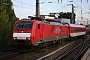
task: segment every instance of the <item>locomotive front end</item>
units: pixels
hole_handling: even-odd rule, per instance
[[[24,22],[26,21],[19,21],[15,23],[13,33],[13,40],[18,42],[19,43],[26,43],[26,42],[30,43],[30,40],[32,28],[32,22],[28,21]]]

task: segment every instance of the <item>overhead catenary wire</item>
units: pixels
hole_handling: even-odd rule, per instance
[[[79,5],[73,1],[74,4],[78,6],[78,8],[79,8],[83,10],[82,11],[85,13],[86,13],[88,12],[83,9],[81,8],[83,7]],[[90,9],[89,4],[86,4],[88,5],[88,9],[89,7]],[[67,0],[70,4],[71,4],[69,0]],[[82,0],[81,0],[81,4],[82,4]],[[88,2],[87,1],[87,3],[88,3]]]
[[[78,4],[73,1],[72,2],[76,5],[81,9],[83,10],[81,11],[84,11],[85,13],[88,12],[83,9],[82,8],[82,7],[78,5]],[[68,0],[67,1],[71,4],[71,1]],[[84,0],[81,0],[81,4],[83,1]],[[88,3],[88,7],[89,9],[89,5]],[[87,4],[88,2],[88,0],[87,0]]]
[[[28,9],[29,9],[33,10],[31,8],[22,6],[14,5],[12,6],[20,7]]]
[[[81,12],[78,10],[75,11],[78,12],[80,14],[81,14],[81,20],[84,19],[84,20],[82,21],[87,20],[88,23],[88,16],[90,15],[89,12],[87,13],[87,11],[82,8],[82,4],[83,0],[81,0],[81,6],[76,3],[74,2],[76,1],[72,1],[74,4],[78,6],[79,9],[80,7],[81,11]],[[87,6],[88,6],[90,12],[90,8],[88,2],[89,1],[85,1],[87,2]],[[89,14],[87,16],[87,17],[82,16],[83,14]],[[68,0],[67,0],[70,4],[72,3]],[[75,10],[75,9],[74,8],[74,10]],[[87,15],[85,15],[85,16],[86,16]],[[77,15],[77,17],[78,17],[78,16]],[[85,23],[85,22],[84,21],[84,23]]]
[[[24,3],[23,4],[22,0],[21,1],[13,0],[13,1],[26,5],[33,7],[36,7],[30,4]]]
[[[22,8],[26,8],[26,9],[32,9],[32,10],[35,10],[35,8],[34,8],[36,5],[31,5],[31,4],[24,3],[22,0],[21,1],[13,0],[14,1],[19,3],[21,3],[21,6],[18,6],[18,5],[13,5],[13,6],[22,7]],[[43,12],[49,12],[50,11],[51,12],[51,11],[42,7],[40,7],[41,11],[40,11],[42,14]],[[74,0],[73,3],[76,5],[81,9],[81,6],[79,6]],[[54,3],[58,3],[58,2],[50,2],[50,1],[49,2],[43,2],[43,3],[50,3],[51,4],[53,3],[54,4]],[[83,8],[82,11],[86,13],[87,11],[84,10]],[[75,12],[79,12],[80,13],[79,10],[76,9],[76,11]],[[24,5],[27,5],[31,7],[26,7]],[[71,4],[71,2],[69,0],[67,0]],[[63,0],[60,0],[61,2],[63,2]],[[88,7],[89,7],[89,4],[88,4]],[[63,7],[60,7],[63,8]],[[53,9],[52,12],[53,12]],[[87,1],[86,1],[88,3]],[[59,0],[58,0],[59,1]],[[83,0],[82,1],[83,1]],[[42,3],[42,2],[41,3]],[[59,3],[60,4],[60,3]]]
[[[82,7],[78,5],[78,4],[73,1],[74,4],[78,6],[78,8],[82,9],[82,11],[84,11],[85,13],[88,12],[83,9],[82,8]],[[67,0],[70,4],[71,4],[69,0]],[[81,0],[81,4],[82,2],[82,0]]]
[[[31,9],[28,7],[24,7],[24,5],[27,5],[31,7],[34,9],[36,9],[33,7],[36,7],[36,5],[32,5],[30,4],[24,3],[21,1],[13,0],[13,1],[23,4],[23,6],[13,5],[14,6],[20,7],[28,9]],[[46,11],[47,12],[48,11],[53,12],[53,11],[45,9],[41,7],[40,10],[41,8],[41,13],[43,9],[44,13]],[[46,3],[51,3],[49,4],[54,3],[59,3],[57,2],[43,2]],[[40,4],[42,4],[41,2]]]
[[[21,3],[23,7],[23,4],[31,6],[31,7],[35,7],[37,5],[34,6],[30,4],[24,3],[22,1],[22,0],[20,1],[22,2],[15,0],[12,0],[20,3]],[[73,1],[80,9],[81,7]],[[51,2],[52,3],[59,3],[57,2]],[[70,4],[71,4],[69,0],[67,0]],[[85,13],[86,11],[82,9]],[[44,3],[46,3],[45,1]],[[58,0],[58,1],[59,1],[60,0]],[[62,0],[61,1],[62,3]],[[82,0],[81,1],[82,3]],[[87,1],[88,1],[89,0],[87,0]],[[48,3],[48,2],[47,1],[47,3]],[[89,7],[89,4],[88,5]],[[50,2],[49,2],[49,3],[50,3]]]

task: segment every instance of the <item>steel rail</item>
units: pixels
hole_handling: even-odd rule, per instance
[[[65,53],[62,55],[61,55],[54,60],[61,60],[67,55],[73,51],[80,46],[84,44],[82,43],[78,45],[73,48],[69,51]],[[85,41],[86,42],[89,40]]]

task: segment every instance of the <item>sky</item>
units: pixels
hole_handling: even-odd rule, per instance
[[[58,0],[40,0],[40,14],[42,15],[51,13],[64,12],[71,12],[72,11],[72,7],[71,4],[75,5],[74,6],[74,11],[76,15],[76,22],[79,23],[77,22],[81,23],[79,22],[85,23],[89,23],[90,22],[89,19],[90,21],[90,0],[66,0],[62,0],[62,3],[61,0],[59,0],[59,3]],[[14,3],[13,4],[14,11],[17,17],[22,18],[28,18],[28,16],[34,16],[36,13],[36,0],[10,0]],[[81,20],[81,16],[83,17],[83,20]],[[48,2],[52,2],[53,3],[48,3]],[[82,10],[82,14],[81,14],[81,10]],[[72,1],[74,2],[69,2]],[[43,4],[41,3],[44,2]],[[80,2],[82,1],[82,3]],[[88,20],[89,22],[87,22]]]

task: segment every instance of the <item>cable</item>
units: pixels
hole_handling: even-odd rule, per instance
[[[15,0],[13,0],[13,1],[23,4],[33,7],[36,7],[36,5],[34,6],[30,4],[24,3],[21,1],[22,2]],[[41,8],[43,11],[50,11],[48,10]],[[51,2],[43,2],[46,3],[53,3]],[[52,2],[55,3],[59,3],[57,2]],[[23,7],[23,6],[21,7],[26,8],[28,7]],[[17,6],[20,7],[22,6]],[[16,5],[15,4],[15,6],[16,6]]]
[[[22,5],[24,4],[25,5],[31,6],[32,7],[36,7],[36,5],[34,6],[30,4],[24,3],[22,1],[22,0],[21,1],[13,0],[13,1],[23,4],[21,5],[23,6],[13,5],[14,6],[26,8],[29,9],[31,8],[25,7]],[[44,12],[46,11],[47,12],[48,11],[49,13],[49,10],[44,9],[46,8],[43,9],[41,6],[41,14],[44,10]],[[40,4],[47,3],[51,3],[49,4],[54,3],[59,3],[57,2],[43,2]],[[75,4],[81,9],[83,8],[77,5],[79,4],[76,4],[73,0],[74,4]],[[71,4],[69,0],[67,0],[70,4]],[[86,11],[84,9],[83,11],[86,13]],[[76,12],[79,12],[81,14],[77,9]],[[89,8],[89,3],[88,6]],[[35,8],[34,9],[35,11]],[[52,11],[52,12],[53,12],[54,11]],[[50,11],[50,12],[51,12],[51,11]]]
[[[22,0],[21,1],[22,6],[23,8]]]
[[[86,13],[86,11],[82,9],[82,7],[78,7],[80,8]],[[74,3],[78,6],[75,2]],[[89,8],[89,5],[88,6]]]
[[[84,14],[83,17],[82,16],[83,13],[81,13],[77,10],[81,15],[82,18],[85,19],[83,21],[88,19],[88,16],[90,16],[89,13],[87,13],[87,11],[83,9],[81,8],[83,7],[81,7],[76,3],[73,1],[71,1],[75,4],[83,11],[88,14],[87,17],[84,17]],[[87,4],[90,12],[90,10],[89,3],[87,1]],[[70,1],[66,0],[70,3],[71,5]],[[86,15],[85,14],[85,16],[86,16]],[[78,17],[78,16],[77,15],[77,17]]]
[[[12,6],[21,7],[28,9],[32,9],[30,8],[22,6],[14,5]]]
[[[13,1],[23,4],[34,7],[36,7],[31,5],[32,4],[23,3],[22,0],[20,1],[22,2],[15,0],[13,0]]]
[[[77,5],[79,4],[77,4],[73,1],[76,5],[86,13],[88,13],[86,11],[82,9],[83,8]],[[70,1],[66,0],[70,3],[71,5]]]
[[[78,4],[76,4],[73,0],[73,4],[74,3],[81,9],[85,12],[87,12],[81,8],[83,7],[78,6]],[[71,5],[70,1],[66,0],[70,3]]]

